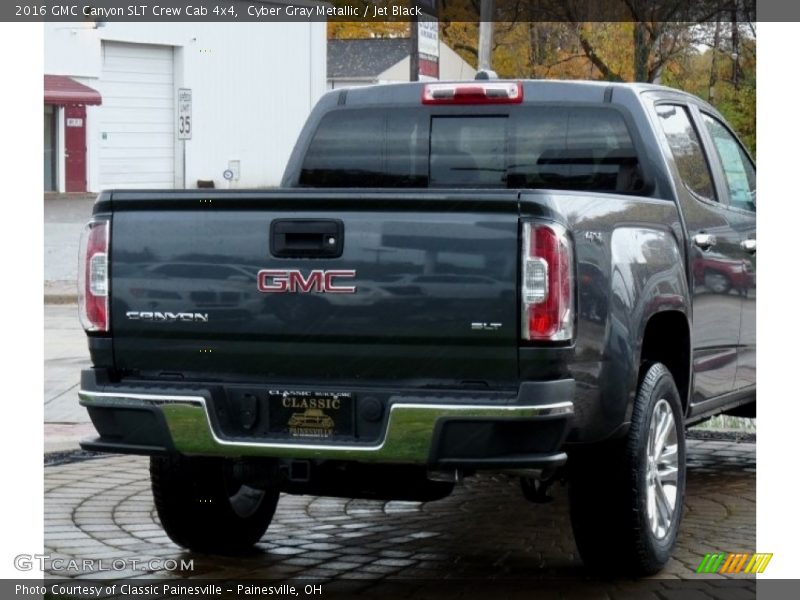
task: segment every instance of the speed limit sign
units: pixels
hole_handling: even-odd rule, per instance
[[[177,137],[181,140],[191,139],[193,127],[192,120],[192,90],[187,88],[180,88],[178,91],[178,102],[177,121],[176,125],[177,129]]]

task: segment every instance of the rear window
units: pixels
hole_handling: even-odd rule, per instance
[[[309,146],[300,175],[300,185],[310,187],[397,187],[538,188],[625,193],[639,193],[645,188],[639,158],[624,118],[618,111],[608,107],[567,107],[530,105],[502,115],[438,115],[417,108],[369,109],[343,109],[328,113],[322,120]]]
[[[507,141],[507,117],[433,117],[431,121],[431,137],[429,161],[429,186],[434,187],[505,187],[506,177]]]
[[[403,110],[389,111],[378,109],[361,110],[342,110],[329,113],[324,118],[314,136],[305,158],[300,180],[301,185],[317,187],[426,187],[428,183],[427,149],[428,141],[427,115],[416,110]]]
[[[510,187],[563,189],[629,193],[637,193],[644,188],[639,161],[632,139],[622,115],[613,109],[603,108],[568,108],[546,107],[527,113],[518,123],[514,133],[514,151],[508,177]]]

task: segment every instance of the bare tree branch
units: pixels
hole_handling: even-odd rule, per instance
[[[623,81],[622,77],[617,73],[612,70],[598,54],[588,39],[584,34],[581,23],[575,23],[575,31],[579,42],[586,56],[598,69],[606,80],[613,81]]]
[[[546,65],[546,74],[549,74],[552,69],[559,65],[564,64],[570,62],[574,60],[585,58],[585,56],[581,54],[574,54],[567,57],[550,63]]]
[[[471,54],[477,59],[478,57],[478,49],[463,43],[457,42],[452,45],[454,50],[463,50]]]

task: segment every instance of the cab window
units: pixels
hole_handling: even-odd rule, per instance
[[[668,144],[672,152],[680,177],[685,186],[695,195],[708,200],[717,200],[709,166],[698,136],[693,126],[686,107],[679,105],[660,105],[656,108],[662,128],[666,136]]]
[[[717,119],[703,112],[703,121],[710,135],[721,162],[725,177],[725,182],[728,189],[730,206],[755,212],[756,208],[756,184],[755,169],[748,156],[738,141],[724,125]]]

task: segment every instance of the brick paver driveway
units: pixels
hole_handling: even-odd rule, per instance
[[[255,553],[243,557],[227,558],[186,553],[171,543],[160,528],[151,499],[146,458],[113,456],[45,468],[45,549],[54,558],[101,559],[134,558],[143,562],[153,559],[194,559],[194,571],[181,573],[140,570],[117,572],[113,576],[196,576],[219,578],[304,578],[373,580],[391,577],[423,579],[573,578],[585,576],[571,536],[564,488],[554,485],[554,502],[542,505],[528,503],[522,496],[516,479],[490,473],[470,478],[447,499],[430,503],[365,501],[303,496],[282,496],[274,521]],[[755,444],[690,440],[686,511],[674,559],[660,575],[658,585],[669,587],[668,579],[700,577],[693,573],[706,551],[756,551],[755,504],[756,495]],[[75,571],[58,575],[80,575]]]

